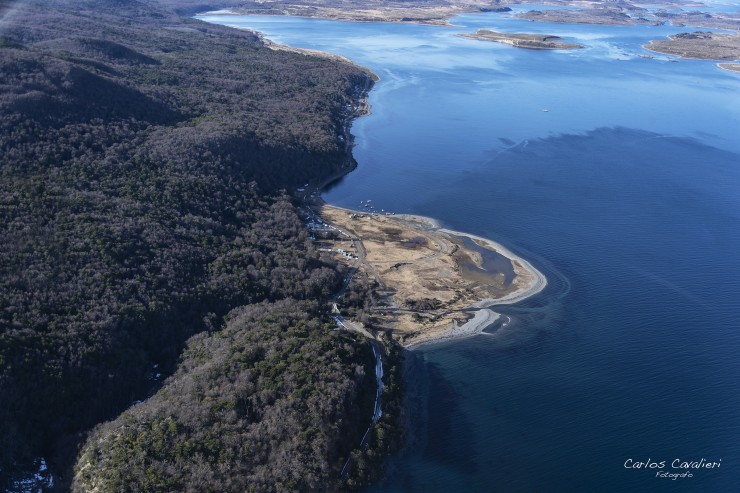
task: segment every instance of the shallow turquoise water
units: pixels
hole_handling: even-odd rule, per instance
[[[329,202],[352,207],[369,198],[378,208],[433,216],[455,229],[490,237],[523,254],[545,272],[551,284],[540,296],[501,311],[512,317],[512,324],[475,338],[429,347],[416,352],[423,361],[422,382],[427,390],[414,417],[419,439],[405,455],[392,459],[393,474],[377,491],[735,491],[740,463],[740,81],[740,75],[714,69],[712,62],[639,57],[646,41],[690,28],[654,27],[566,26],[523,22],[506,15],[490,14],[456,17],[453,27],[348,23],[292,18],[213,16],[207,20],[254,28],[281,43],[339,53],[373,69],[382,79],[370,96],[373,114],[354,123],[358,168],[324,194]],[[547,32],[588,46],[571,52],[530,51],[453,36],[480,28],[514,32]],[[722,461],[719,469],[692,470],[693,478],[655,478],[656,470],[626,469],[624,463],[649,459],[671,463],[674,459]]]

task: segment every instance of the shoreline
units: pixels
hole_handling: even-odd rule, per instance
[[[267,48],[277,51],[283,51],[301,54],[305,56],[324,58],[333,61],[350,65],[363,73],[367,76],[364,86],[361,87],[355,99],[357,106],[342,117],[342,135],[347,156],[347,167],[336,172],[316,183],[311,183],[304,196],[304,201],[314,194],[320,194],[325,187],[347,175],[358,166],[351,150],[354,145],[354,136],[351,132],[351,127],[355,119],[371,114],[371,107],[368,101],[369,93],[381,78],[369,68],[365,67],[342,55],[319,50],[293,47],[289,45],[278,43],[268,38],[263,32],[247,27],[232,27],[255,34]],[[244,15],[229,11],[229,15]],[[279,17],[279,15],[263,15],[266,16]],[[204,13],[199,15],[210,15],[213,13]]]
[[[361,71],[367,74],[374,83],[381,81],[380,77],[367,67],[362,66],[345,56],[320,50],[293,47],[289,45],[278,43],[267,38],[262,32],[249,28],[237,28],[255,33],[266,47],[278,51],[284,51],[302,54],[308,56],[315,56],[321,58],[337,61],[348,64]],[[362,99],[358,103],[363,104]],[[359,116],[365,115],[362,112]]]
[[[716,64],[715,64],[719,69],[735,73],[740,73],[740,64],[726,63],[718,63]]]
[[[534,277],[526,285],[517,289],[513,292],[498,298],[484,298],[468,306],[464,311],[468,313],[474,313],[473,318],[462,325],[455,324],[449,329],[447,334],[414,341],[403,347],[409,350],[417,349],[423,345],[429,345],[471,337],[482,333],[488,327],[500,320],[503,315],[490,308],[500,305],[512,305],[532,297],[543,291],[548,284],[546,276],[536,268],[528,261],[492,239],[464,232],[443,228],[438,220],[424,216],[406,215],[426,223],[432,227],[432,231],[456,237],[467,237],[483,248],[495,251],[510,260],[514,266],[518,263],[525,273]],[[521,270],[517,274],[517,278],[522,276]]]
[[[519,262],[526,272],[533,275],[534,279],[530,286],[521,289],[497,299],[490,298],[482,300],[470,306],[473,308],[487,308],[497,305],[508,305],[517,303],[533,296],[544,290],[548,283],[545,275],[537,269],[528,261],[516,254],[499,243],[491,239],[467,233],[443,229],[442,232],[447,232],[456,236],[468,237],[475,242],[481,242],[487,245],[489,249],[496,251],[513,262]]]
[[[306,48],[300,48],[276,42],[270,39],[262,32],[252,28],[239,26],[229,26],[231,28],[252,33],[258,37],[260,41],[268,48],[277,51],[284,51],[322,58],[345,63],[365,73],[375,82],[379,82],[382,79],[370,69],[357,63],[345,56],[325,51]],[[260,14],[240,14],[232,12],[218,12],[207,12],[198,14],[194,17],[197,18],[209,15],[232,15],[236,16],[251,15],[269,17],[285,17],[284,15]],[[299,16],[289,16],[293,18]]]

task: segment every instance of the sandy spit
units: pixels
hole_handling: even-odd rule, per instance
[[[455,339],[465,338],[477,335],[483,332],[483,330],[500,319],[501,315],[489,309],[485,308],[484,309],[476,310],[472,319],[468,320],[465,324],[461,325],[455,323],[451,329],[443,335],[415,341],[405,346],[406,349],[413,350],[425,346]]]
[[[431,231],[445,235],[468,238],[488,249],[493,250],[509,259],[513,264],[519,284],[518,289],[500,298],[486,298],[470,305],[468,309],[476,309],[473,318],[464,324],[459,326],[455,323],[446,333],[414,341],[405,347],[409,349],[415,349],[421,346],[455,339],[464,338],[479,334],[487,327],[496,322],[502,316],[489,308],[498,305],[509,305],[522,301],[539,293],[547,286],[547,278],[528,261],[516,254],[499,243],[487,238],[471,234],[444,228],[438,220],[429,217],[407,214],[400,214],[391,217],[407,224],[411,224],[425,231]]]
[[[546,277],[526,260],[512,252],[500,244],[489,239],[478,236],[446,229],[440,229],[437,231],[456,236],[463,236],[475,241],[489,249],[493,250],[506,257],[510,260],[515,267],[515,271],[518,278],[528,277],[528,282],[515,291],[503,297],[494,299],[490,298],[484,299],[471,305],[471,308],[482,308],[497,305],[504,305],[513,304],[535,295],[542,291],[547,285],[547,281]]]

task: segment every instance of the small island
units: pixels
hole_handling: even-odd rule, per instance
[[[553,35],[543,34],[511,33],[502,33],[486,29],[482,29],[472,34],[459,34],[460,37],[471,39],[497,42],[521,48],[541,50],[564,50],[585,48],[583,45],[563,42],[561,37]]]

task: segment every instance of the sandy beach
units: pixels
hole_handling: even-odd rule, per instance
[[[490,307],[496,305],[514,304],[539,293],[547,286],[547,281],[546,277],[526,260],[512,252],[500,244],[492,240],[478,236],[460,232],[445,229],[441,229],[440,232],[446,232],[453,235],[467,237],[486,246],[488,249],[496,251],[501,254],[510,259],[515,267],[520,266],[520,270],[516,273],[521,279],[519,289],[500,298],[492,298],[484,299],[470,306],[476,308]]]

